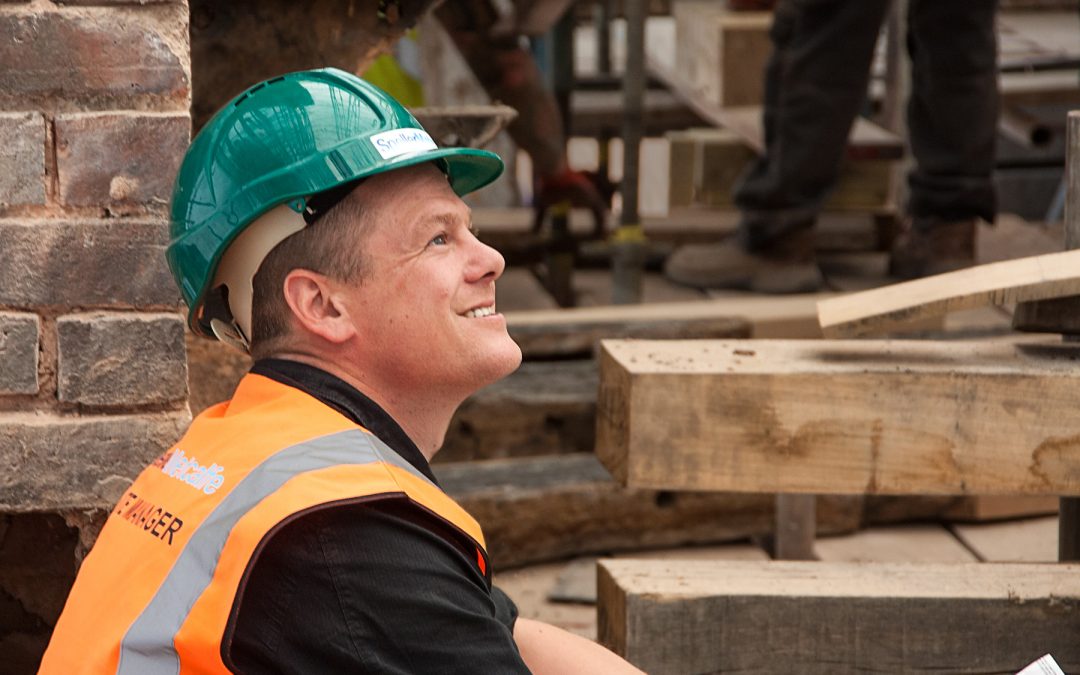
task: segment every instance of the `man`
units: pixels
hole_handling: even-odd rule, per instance
[[[694,286],[739,288],[778,293],[812,291],[823,285],[814,250],[814,225],[826,196],[835,184],[851,124],[864,102],[875,46],[890,0],[779,0],[770,34],[775,47],[765,73],[765,154],[751,166],[736,189],[735,201],[743,216],[736,236],[717,245],[685,246],[670,257],[665,269],[671,279]],[[908,213],[890,259],[890,274],[904,279],[936,274],[974,264],[977,221],[994,221],[997,203],[992,179],[999,103],[996,57],[995,0],[960,2],[909,0],[906,44],[912,60],[912,89],[907,111],[907,123],[915,166],[909,177]]]
[[[199,672],[280,673],[639,672],[590,641],[517,616],[513,602],[490,584],[491,572],[479,525],[440,490],[427,462],[439,448],[454,410],[471,393],[515,370],[521,357],[494,305],[494,284],[505,264],[499,254],[475,239],[461,195],[495,180],[503,166],[496,154],[470,149],[439,149],[405,109],[383,92],[344,72],[329,69],[291,74],[255,85],[226,105],[193,141],[176,180],[169,262],[190,309],[190,328],[250,351],[257,360],[232,399],[201,414],[178,444],[143,472],[120,500],[83,566],[43,661],[42,673],[160,673]]]

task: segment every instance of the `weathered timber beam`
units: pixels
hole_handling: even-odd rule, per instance
[[[521,348],[526,358],[577,355],[591,355],[602,338],[666,339],[731,338],[750,337],[753,323],[738,314],[739,309],[745,312],[751,308],[744,304],[702,300],[673,303],[665,303],[508,312],[506,318],[510,335]]]
[[[921,318],[994,304],[999,305],[1032,300],[1040,300],[1080,294],[1080,249],[987,264],[821,301],[818,306],[820,324],[826,337],[844,337],[879,334],[899,325]]]
[[[1074,413],[1080,392],[1080,348],[1073,345],[910,341],[753,341],[602,341],[596,453],[617,479],[634,488],[767,492],[870,494],[1017,494],[1080,495],[1080,418]]]
[[[436,463],[433,468],[443,488],[481,523],[494,564],[499,569],[582,555],[732,541],[770,532],[774,515],[774,497],[770,495],[677,492],[631,489],[619,486],[591,454],[570,455],[470,462]],[[831,533],[852,532],[859,527],[863,502],[860,497],[832,496],[819,498],[816,521],[819,531]]]
[[[455,413],[438,457],[440,461],[477,460],[592,451],[594,444],[596,394],[598,386],[597,368],[593,360],[525,362],[516,372],[470,396]]]
[[[1066,673],[1080,671],[1080,565],[929,563],[922,564],[786,562],[605,560],[599,565],[599,641],[651,674],[732,672],[747,673],[940,672],[1014,673],[1044,653],[1051,653]]]

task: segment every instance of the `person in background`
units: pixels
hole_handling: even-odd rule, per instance
[[[742,215],[736,235],[718,244],[684,246],[667,259],[665,271],[671,280],[698,287],[747,289],[761,292],[790,293],[820,289],[823,279],[816,262],[814,229],[824,201],[836,181],[850,128],[865,99],[875,44],[890,5],[889,0],[778,0],[770,35],[775,46],[765,73],[764,125],[766,150],[750,167],[735,189],[735,202]],[[909,196],[900,234],[892,247],[889,271],[904,279],[935,274],[974,264],[977,221],[994,221],[997,200],[992,179],[999,108],[995,22],[996,0],[957,2],[909,0],[906,42],[912,65],[912,88],[907,107],[907,126],[915,165],[908,178]]]

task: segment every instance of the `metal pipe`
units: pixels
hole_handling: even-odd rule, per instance
[[[1064,220],[1065,240],[1065,250],[1080,249],[1080,169],[1077,165],[1080,160],[1080,111],[1070,111],[1067,116],[1066,179],[1067,188]],[[1080,497],[1062,497],[1059,501],[1059,528],[1058,557],[1061,562],[1080,560]],[[1065,335],[1065,341],[1075,341],[1075,336]]]
[[[610,26],[612,15],[612,0],[599,0],[594,6],[594,19],[596,31],[597,68],[598,74],[611,74],[611,59]]]
[[[1040,119],[1024,110],[1012,107],[1007,107],[1002,109],[999,119],[999,129],[1006,136],[1015,142],[1025,147],[1034,148],[1040,148],[1049,145],[1054,137],[1054,130]]]
[[[639,159],[643,119],[643,102],[645,79],[644,54],[645,0],[626,0],[624,7],[626,22],[626,67],[624,75],[623,145],[624,151],[624,168],[621,186],[622,208],[619,226],[614,235],[613,268],[613,303],[618,304],[631,304],[641,300],[645,244],[638,209]]]

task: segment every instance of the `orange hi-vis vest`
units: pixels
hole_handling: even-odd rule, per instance
[[[143,675],[229,672],[222,659],[228,649],[226,629],[238,607],[248,570],[271,535],[290,520],[317,509],[381,499],[406,499],[456,527],[469,550],[475,546],[479,572],[487,577],[488,567],[480,526],[461,507],[382,441],[338,412],[304,392],[259,375],[249,374],[242,380],[232,400],[213,407],[199,415],[183,438],[168,452],[144,470],[116,505],[81,569],[42,662],[41,674],[109,673]]]

